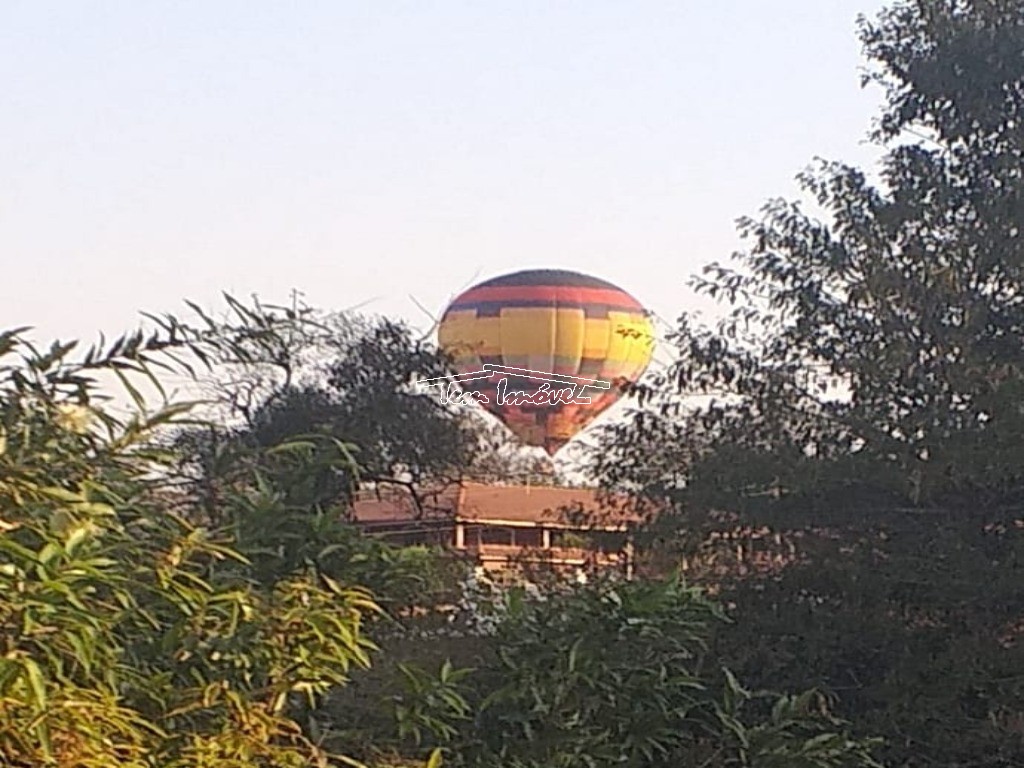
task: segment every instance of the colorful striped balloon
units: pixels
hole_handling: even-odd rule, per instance
[[[484,281],[459,295],[446,310],[439,327],[439,344],[454,358],[456,370],[464,377],[485,370],[492,375],[463,383],[465,389],[477,392],[477,401],[509,427],[525,443],[542,447],[553,454],[621,396],[623,384],[636,381],[649,364],[654,344],[653,324],[639,302],[617,286],[596,278],[565,270],[526,270]]]

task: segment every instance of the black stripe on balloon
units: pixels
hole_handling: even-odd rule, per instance
[[[618,286],[598,278],[568,270],[544,269],[526,270],[494,278],[479,284],[474,288],[487,287],[516,286],[566,286],[596,288],[622,291]]]

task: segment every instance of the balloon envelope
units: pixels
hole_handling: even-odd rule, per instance
[[[637,380],[650,362],[654,340],[652,322],[638,301],[617,286],[600,279],[565,270],[526,270],[488,280],[471,288],[456,297],[444,313],[439,328],[439,345],[453,357],[457,371],[463,376],[482,371],[492,372],[491,376],[464,382],[464,389],[477,393],[475,399],[527,444],[543,447],[552,455],[621,396],[623,385]],[[554,397],[537,392],[558,393]]]

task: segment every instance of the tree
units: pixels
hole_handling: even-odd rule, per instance
[[[885,89],[886,105],[870,137],[885,149],[878,181],[845,164],[821,161],[798,178],[822,214],[816,219],[800,203],[772,200],[759,219],[742,218],[739,229],[751,245],[727,266],[712,263],[694,285],[731,307],[717,328],[701,328],[683,318],[674,339],[678,359],[670,371],[641,393],[631,423],[609,429],[593,466],[607,484],[644,490],[672,501],[674,510],[649,531],[661,550],[675,548],[696,577],[719,583],[742,617],[729,651],[756,679],[844,688],[844,704],[857,721],[888,733],[892,758],[905,764],[1002,766],[1019,763],[1024,753],[1020,725],[1021,684],[1008,670],[1022,666],[1019,640],[1022,510],[1024,338],[1024,5],[1018,0],[906,0],[859,24],[870,70],[864,79]]]
[[[704,413],[746,424],[750,442],[847,458],[855,449],[891,468],[901,479],[897,489],[915,499],[952,491],[1014,494],[1020,480],[1016,435],[1021,431],[1021,335],[1024,330],[1024,178],[1024,126],[1021,122],[1024,30],[1024,4],[1010,0],[899,2],[872,23],[861,20],[861,37],[873,69],[866,79],[882,85],[889,99],[872,139],[888,147],[877,186],[859,169],[824,160],[799,178],[827,219],[812,218],[798,203],[770,201],[761,220],[741,219],[740,230],[753,246],[730,267],[712,264],[695,284],[710,295],[727,299],[734,307],[718,329],[709,331],[682,324],[675,339],[681,357],[671,374],[681,391],[739,396],[740,403]],[[822,403],[821,388],[844,389],[849,396]]]
[[[334,687],[344,686],[352,669],[368,665],[373,645],[363,632],[363,619],[379,610],[364,588],[341,584],[308,567],[279,572],[276,579],[255,580],[251,561],[236,548],[229,529],[191,523],[187,499],[166,483],[173,456],[159,444],[158,432],[188,417],[189,404],[169,402],[154,410],[146,408],[138,387],[139,376],[161,388],[155,372],[163,367],[189,371],[188,355],[201,360],[247,356],[247,345],[275,340],[295,319],[233,302],[234,325],[193,327],[166,316],[153,334],[133,333],[74,357],[75,343],[55,343],[46,351],[37,350],[19,329],[0,334],[0,633],[4,646],[0,667],[0,763],[12,766],[271,766],[326,765],[335,760],[296,716]],[[138,408],[127,418],[118,418],[102,406],[101,376],[119,376]],[[224,499],[226,520],[243,513],[235,504],[241,496],[270,509],[279,503],[257,473],[235,498]]]
[[[359,472],[347,474],[327,471],[311,479],[305,490],[315,500],[337,500],[349,497],[359,485],[376,482],[412,483],[457,477],[471,460],[476,446],[472,423],[416,387],[416,381],[448,374],[447,360],[423,340],[416,340],[408,326],[382,318],[373,319],[343,314],[323,314],[304,307],[308,321],[281,344],[239,366],[220,366],[205,383],[210,399],[217,404],[218,428],[186,431],[177,440],[189,460],[184,470],[212,501],[218,492],[211,483],[240,450],[243,454],[255,447],[270,447],[300,436],[312,436],[325,447],[331,437],[359,446],[350,462]]]

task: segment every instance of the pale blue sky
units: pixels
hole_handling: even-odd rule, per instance
[[[794,175],[816,155],[868,164],[876,153],[861,143],[880,100],[876,89],[861,90],[855,16],[880,7],[870,0],[708,0],[326,1],[126,0],[122,2],[0,0],[0,327],[34,324],[41,338],[95,335],[136,325],[139,310],[177,310],[185,297],[213,307],[221,290],[283,302],[294,287],[322,308],[364,307],[427,324],[409,295],[439,314],[450,295],[474,280],[533,265],[579,269],[612,280],[670,319],[696,303],[684,283],[704,262],[726,258],[737,245],[734,218],[754,212],[769,195],[795,195]]]

